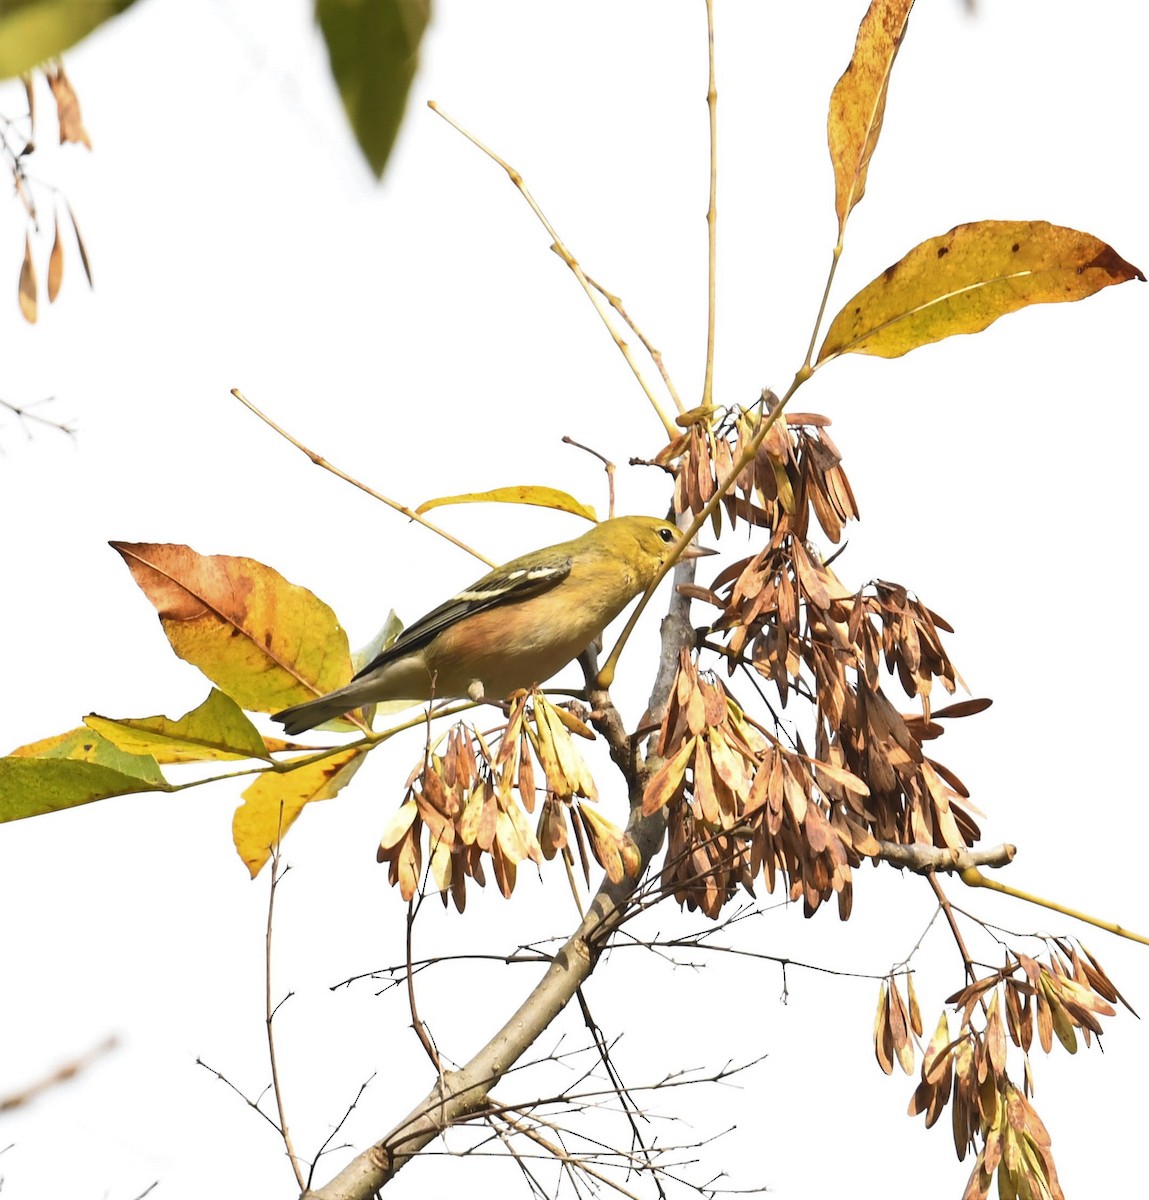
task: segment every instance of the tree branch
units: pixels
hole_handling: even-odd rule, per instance
[[[977,866],[1003,867],[1010,864],[1016,854],[1016,845],[1002,844],[994,848],[979,850],[939,848],[919,843],[907,844],[879,840],[880,849],[877,858],[899,868],[907,868],[918,874],[928,874],[935,871],[958,873]]]

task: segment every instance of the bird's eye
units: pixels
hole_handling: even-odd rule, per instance
[[[670,544],[676,540],[676,531],[671,529],[670,527],[662,527],[659,531],[659,536],[665,543]]]

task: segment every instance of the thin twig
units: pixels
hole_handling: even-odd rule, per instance
[[[551,248],[568,266],[582,287],[644,392],[669,437],[675,437],[678,431],[661,406],[634,359],[629,347],[612,324],[607,311],[596,297],[595,292],[577,260],[567,248],[527,188],[519,172],[441,109],[434,101],[428,101],[428,107],[443,119],[504,170],[545,229],[552,242]]]
[[[73,1079],[84,1071],[99,1058],[116,1048],[119,1040],[113,1035],[107,1037],[92,1049],[54,1069],[48,1074],[16,1091],[0,1097],[0,1113],[7,1112],[31,1103],[47,1090]]]
[[[632,1144],[637,1146],[648,1167],[654,1171],[654,1157],[638,1126],[636,1117],[641,1114],[616,1068],[610,1053],[610,1049],[600,1027],[591,1012],[583,988],[579,988],[576,995],[585,1024],[591,1036],[607,1075],[614,1088],[624,1115],[631,1129]],[[666,1193],[661,1181],[655,1173],[654,1180],[659,1196],[665,1198]]]
[[[567,435],[563,435],[562,442],[580,449],[598,459],[603,463],[608,483],[608,517],[613,517],[615,509],[615,464],[604,455]]]
[[[279,1119],[279,1131],[284,1143],[288,1158],[301,1192],[306,1186],[302,1169],[294,1148],[288,1125],[278,1069],[273,1029],[274,1016],[279,1006],[272,1003],[272,972],[273,920],[276,891],[282,875],[280,871],[280,847],[282,838],[283,806],[281,801],[280,808],[279,829],[276,839],[271,848],[271,870],[265,940],[265,1023],[273,1090]],[[284,1001],[291,997],[289,992]]]
[[[716,86],[713,0],[706,0],[706,10],[708,41],[708,83],[707,100],[709,124],[710,167],[709,172],[709,204],[707,214],[708,246],[707,344],[702,404],[709,407],[712,403],[712,391],[715,345],[716,305],[716,246],[717,224],[716,196],[717,186],[717,93]]]
[[[310,1190],[312,1186],[316,1167],[320,1159],[324,1154],[329,1152],[330,1144],[354,1111],[367,1088],[377,1075],[374,1071],[365,1082],[361,1084],[354,1098],[338,1122],[332,1129],[328,1136],[321,1144],[312,1161],[307,1180],[306,1191]]]
[[[639,339],[647,353],[657,368],[665,386],[679,413],[686,412],[685,407],[673,382],[665,366],[661,351],[652,344],[628,313],[622,303],[621,299],[588,274],[586,278],[588,283],[600,293]]]
[[[56,429],[69,436],[75,437],[77,431],[75,426],[69,421],[53,421],[31,410],[38,405],[52,403],[56,397],[50,396],[30,404],[19,406],[0,397],[0,407],[6,409],[18,418],[22,425],[31,422]],[[30,438],[30,431],[25,430]]]
[[[345,472],[305,445],[279,425],[244,396],[239,388],[233,388],[230,393],[255,415],[318,466],[328,471],[399,513],[442,537],[457,547],[491,567],[496,565],[493,560],[489,559],[445,530],[408,507],[382,494]]]
[[[972,959],[968,952],[948,899],[934,873],[930,871],[926,875],[944,914],[963,960],[967,977],[972,983],[976,976]]]

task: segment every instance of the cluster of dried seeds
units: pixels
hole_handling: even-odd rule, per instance
[[[972,1148],[978,1151],[963,1200],[985,1200],[996,1172],[999,1196],[1063,1199],[1050,1148],[1050,1136],[1028,1099],[1032,1091],[1029,1056],[1035,1030],[1042,1049],[1049,1053],[1055,1036],[1070,1053],[1077,1051],[1076,1029],[1089,1045],[1091,1036],[1102,1032],[1098,1016],[1114,1016],[1113,1004],[1122,998],[1097,961],[1086,950],[1057,939],[1046,964],[1023,954],[1008,954],[1003,968],[973,982],[946,1000],[959,1014],[959,1033],[951,1037],[949,1017],[944,1010],[922,1057],[921,1077],[909,1105],[909,1115],[923,1114],[929,1128],[950,1105],[955,1148],[961,1161]],[[891,1073],[895,1057],[907,1074],[913,1068],[914,1050],[909,1034],[921,1035],[921,1020],[911,983],[904,1002],[892,977],[882,985],[875,1024],[875,1053],[884,1071]],[[1007,1039],[1024,1055],[1024,1083],[1020,1090],[1006,1072]]]
[[[459,912],[465,908],[467,877],[485,886],[484,858],[488,857],[501,893],[509,898],[515,886],[518,865],[526,859],[540,865],[560,852],[569,857],[569,828],[573,828],[584,874],[589,877],[588,851],[615,882],[638,871],[639,854],[631,838],[582,801],[598,799],[593,778],[571,735],[593,740],[593,730],[568,708],[555,705],[539,692],[512,697],[506,723],[487,735],[461,722],[450,727],[442,754],[429,749],[408,778],[405,799],[382,834],[377,859],[389,863],[389,878],[409,901],[418,890],[426,858],[431,884],[446,898],[448,890]],[[535,810],[541,792],[542,802],[535,828],[527,818]]]

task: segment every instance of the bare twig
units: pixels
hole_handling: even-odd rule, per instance
[[[55,421],[41,415],[33,410],[37,406],[54,402],[55,397],[50,396],[22,406],[0,398],[0,407],[5,409],[17,417],[22,426],[33,423],[56,429],[69,436],[74,437],[77,431],[75,425],[69,421]],[[31,438],[31,431],[25,428],[26,435]]]
[[[97,1060],[117,1047],[118,1039],[113,1035],[106,1038],[87,1052],[62,1064],[41,1078],[15,1091],[0,1097],[0,1114],[30,1104],[45,1092],[78,1076]]]
[[[567,435],[563,435],[562,442],[580,449],[596,458],[603,463],[608,483],[608,517],[613,517],[615,513],[615,464],[605,456],[593,449],[579,442]]]
[[[492,567],[495,563],[445,530],[408,507],[378,492],[342,470],[308,447],[280,426],[244,396],[239,388],[233,388],[230,393],[255,415],[317,465],[357,488],[399,513],[442,537],[460,549]]]
[[[283,806],[281,802],[280,809],[280,827],[275,841],[271,848],[271,868],[265,940],[265,1024],[273,1091],[276,1103],[280,1132],[291,1167],[301,1190],[306,1187],[301,1165],[294,1148],[287,1120],[278,1069],[273,1028],[274,1016],[280,1006],[272,1003],[272,973],[273,923],[275,899],[279,882],[286,871],[280,872],[280,846],[282,838]],[[283,1002],[291,997],[289,992]]]
[[[707,214],[708,245],[707,344],[702,405],[709,406],[712,402],[712,393],[715,341],[716,307],[716,246],[717,224],[716,196],[717,184],[717,91],[716,87],[713,0],[706,0],[706,11],[708,42],[708,81],[707,100],[709,124],[710,167],[709,172],[709,202]]]
[[[679,413],[686,412],[685,407],[673,382],[665,366],[661,351],[652,344],[625,309],[620,297],[612,293],[590,275],[586,275],[587,282],[602,295],[643,344],[644,348],[658,370],[665,386]]]
[[[566,247],[528,189],[518,171],[441,109],[434,101],[428,101],[428,107],[443,119],[504,170],[545,229],[552,242],[551,248],[568,266],[587,295],[635,377],[670,438],[676,436],[677,430],[661,406],[634,359],[629,347],[614,326],[577,260]]]
[[[320,1146],[314,1157],[309,1171],[306,1188],[310,1189],[313,1182],[315,1169],[319,1160],[331,1147],[331,1143],[357,1106],[367,1088],[374,1079],[376,1073],[373,1072],[364,1083],[360,1085],[355,1097],[349,1105],[340,1119]]]
[[[604,1068],[617,1096],[623,1113],[630,1127],[633,1145],[637,1146],[641,1155],[649,1167],[653,1168],[653,1156],[644,1139],[635,1118],[641,1114],[616,1068],[612,1059],[609,1046],[600,1027],[591,1013],[584,991],[581,987],[576,995],[586,1027],[590,1033]],[[665,1197],[665,1191],[660,1180],[655,1176],[655,1184],[660,1196]]]

